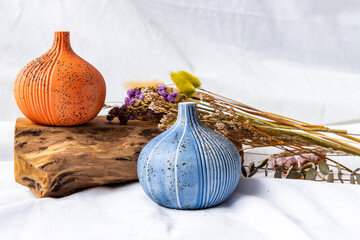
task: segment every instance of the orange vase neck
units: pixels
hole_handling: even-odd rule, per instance
[[[52,48],[57,49],[68,50],[72,51],[72,49],[70,43],[70,32],[66,31],[56,31],[54,35],[54,40]]]

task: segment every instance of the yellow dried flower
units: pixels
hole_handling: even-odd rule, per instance
[[[183,78],[190,82],[195,88],[199,88],[201,86],[201,82],[200,82],[199,78],[198,78],[195,76],[185,71],[180,71],[176,73],[178,74]]]
[[[178,71],[177,73],[171,72],[170,77],[171,75],[171,78],[179,90],[187,96],[189,97],[193,96],[195,92],[195,88],[199,88],[201,85],[201,83],[199,79],[195,76],[185,71]]]
[[[170,76],[173,81],[178,89],[187,96],[189,97],[193,96],[195,92],[195,88],[191,82],[189,81],[181,74],[171,72]]]

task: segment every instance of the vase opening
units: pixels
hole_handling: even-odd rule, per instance
[[[55,31],[54,36],[54,38],[53,47],[58,49],[62,49],[66,48],[70,50],[71,50],[70,39],[70,32],[68,31]]]
[[[178,112],[177,121],[187,121],[195,123],[201,123],[201,122],[198,116],[197,108],[197,104],[193,102],[183,102],[178,104]]]

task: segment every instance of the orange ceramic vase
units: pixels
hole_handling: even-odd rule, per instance
[[[18,106],[25,116],[35,123],[45,125],[67,126],[83,124],[96,117],[104,104],[106,92],[106,86],[103,78],[101,74],[97,69],[77,55],[72,49],[70,45],[69,32],[55,32],[54,42],[50,50],[40,57],[32,61],[23,68],[19,73],[16,78],[14,86],[14,95]]]

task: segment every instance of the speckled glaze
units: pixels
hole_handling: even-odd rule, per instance
[[[18,106],[25,116],[35,123],[45,125],[67,126],[83,124],[96,117],[103,105],[105,100],[106,90],[105,82],[101,74],[97,69],[77,55],[72,49],[70,45],[69,32],[55,32],[54,42],[50,50],[40,57],[27,64],[18,74],[15,80],[14,87],[14,95]]]
[[[195,103],[179,103],[179,109],[178,118],[175,124],[169,129],[155,138],[145,146],[140,154],[137,167],[138,177],[142,187],[147,195],[153,200],[159,204],[170,208],[181,209],[199,209],[206,208],[217,205],[226,200],[233,192],[240,178],[241,160],[239,153],[235,146],[227,139],[206,126],[200,121],[198,117]]]

